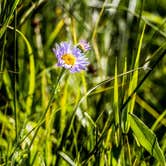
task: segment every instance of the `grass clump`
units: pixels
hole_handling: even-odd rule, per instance
[[[0,0],[0,100],[0,165],[32,165],[36,166],[49,165],[71,166],[78,165],[122,166],[129,165],[148,165],[161,166],[165,165],[166,141],[165,137],[166,119],[165,120],[166,110],[165,100],[166,94],[165,85],[166,67],[165,69],[166,39],[165,11],[166,1],[159,2],[154,0],[128,1],[100,1],[76,0],[72,1],[50,0],[21,1],[17,0],[8,1]]]

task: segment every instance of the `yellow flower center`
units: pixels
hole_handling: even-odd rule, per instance
[[[74,66],[73,65],[75,64],[76,58],[71,54],[65,54],[61,57],[62,59],[63,61],[64,59],[65,64],[70,65]]]

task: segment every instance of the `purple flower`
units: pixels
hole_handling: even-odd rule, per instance
[[[78,44],[78,48],[79,48],[84,52],[85,52],[91,49],[91,48],[88,42],[84,40],[80,40]]]
[[[71,73],[78,72],[82,70],[86,70],[88,64],[89,64],[88,60],[83,53],[82,53],[80,49],[75,46],[72,46],[71,43],[65,42],[61,42],[60,44],[56,44],[56,48],[53,48],[53,51],[56,56],[58,61],[57,64],[57,65],[65,68],[70,70]]]

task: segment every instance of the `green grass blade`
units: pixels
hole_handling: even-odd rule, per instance
[[[72,159],[65,153],[61,151],[60,153],[59,151],[59,154],[66,162],[72,166],[76,166],[76,165]]]
[[[26,110],[27,114],[30,114],[31,110],[31,108],[33,100],[33,95],[35,88],[35,66],[34,57],[33,53],[32,48],[28,40],[23,33],[17,30],[17,31],[21,36],[22,38],[25,42],[28,50],[29,58],[29,85],[28,96],[26,102]]]
[[[125,75],[123,75],[122,80],[122,95],[123,97],[122,102],[124,103],[126,99],[128,94],[127,93],[126,89],[125,84],[127,81],[127,76]],[[127,117],[127,109],[126,108],[122,111],[121,118],[121,127],[123,132],[125,132],[125,125]],[[127,69],[127,58],[125,57],[124,65],[123,69],[123,73],[126,73]]]
[[[136,97],[136,101],[143,109],[144,107],[144,111],[145,110],[156,119],[157,125],[160,120],[162,122],[160,123],[166,127],[166,119],[164,117],[164,113],[163,115],[164,111],[161,115],[156,111],[158,110],[156,110],[150,106],[147,102],[142,99],[137,95]],[[160,119],[161,117],[162,119],[163,120]],[[155,126],[154,129],[156,128]]]
[[[123,90],[122,94],[125,95],[125,85],[127,78],[125,74],[122,78],[122,90]],[[127,58],[125,56],[124,62],[123,73],[126,73],[127,71]]]
[[[143,29],[140,39],[139,43],[138,50],[135,62],[134,69],[137,69],[139,67],[139,63],[141,48],[143,40],[143,38],[145,30],[146,24],[145,24],[143,28]],[[132,79],[130,82],[129,89],[129,96],[131,95],[132,91],[136,88],[138,80],[138,70],[135,70],[133,74]],[[135,103],[135,96],[133,96],[133,98],[130,103],[128,108],[128,112],[133,112],[134,107]]]
[[[11,107],[14,112],[14,101],[13,103],[14,99],[14,94],[11,84],[12,86],[11,81],[8,71],[7,73],[6,69],[3,74],[3,80],[5,85],[6,91],[8,95],[9,100],[10,98],[11,103]]]
[[[118,82],[117,67],[117,59],[116,57],[115,68],[115,72],[114,79],[115,77],[114,82],[114,109],[115,121],[115,125],[119,125],[119,109],[118,102],[119,104],[118,98],[119,100],[118,91]]]
[[[30,71],[29,80],[29,85],[28,96],[26,102],[26,110],[29,115],[31,108],[33,100],[33,95],[35,88],[35,66],[34,57],[33,53],[32,48],[28,40],[22,32],[17,29],[16,30],[16,31],[22,38],[26,44],[28,50],[29,58],[29,73]],[[14,30],[14,28],[10,26],[8,26],[8,28]]]
[[[117,74],[118,72],[117,57],[116,56],[115,69],[114,79],[115,77],[114,82],[114,102],[113,106],[114,116],[115,125],[117,129],[115,132],[115,142],[117,146],[119,145],[119,141],[120,139],[119,134],[120,136],[119,129],[119,125],[120,121],[119,114],[119,97],[118,86],[119,88],[118,83],[118,74]]]
[[[166,128],[166,119],[164,118],[166,115],[166,110],[164,111],[163,112],[157,119],[151,128],[153,130],[155,130],[157,127],[159,123],[165,124],[164,125]]]
[[[49,48],[50,46],[54,41],[56,37],[63,27],[65,23],[63,19],[59,21],[55,28],[50,35],[46,44],[46,48]]]
[[[76,107],[77,107],[81,104],[79,103],[82,103],[84,99],[85,100],[86,97],[90,95],[93,91],[102,86],[114,80],[115,78],[116,77],[111,77],[105,80],[100,82],[96,85],[87,91],[87,93],[83,96],[81,98],[78,103]],[[124,73],[118,74],[117,77],[120,78],[124,76],[125,75],[127,75],[134,72],[136,70],[143,70],[143,68],[141,67],[137,68],[139,69],[134,69],[126,72]]]
[[[99,23],[104,12],[105,6],[107,0],[105,0],[103,4],[100,12],[96,22],[94,26],[94,29],[92,35],[92,43],[94,50],[96,58],[97,61],[99,66],[101,66],[100,57],[99,49],[96,41],[97,31]]]
[[[45,2],[47,1],[45,0],[39,0],[36,2],[31,3],[32,5],[31,6],[25,13],[20,20],[20,24],[23,24],[28,18],[30,14],[32,14],[33,11]]]
[[[45,117],[47,113],[49,110],[51,103],[53,102],[54,96],[60,81],[63,77],[65,73],[66,69],[65,71],[65,68],[63,68],[60,73],[57,79],[56,78],[54,85],[53,83],[53,88],[51,92],[51,95],[46,108],[42,115],[41,114],[40,121],[39,120],[38,124],[34,129],[36,128],[36,130],[32,139],[30,143],[29,148],[31,147],[36,137],[41,126],[45,120]]]
[[[139,42],[138,49],[135,62],[134,67],[134,69],[136,69],[134,72],[130,82],[128,91],[128,95],[129,97],[137,86],[138,78],[138,71],[139,63],[141,48],[143,40],[144,32],[145,32],[145,28],[146,26],[144,25],[143,29]],[[130,113],[128,112],[132,113],[134,109],[136,94],[135,92],[132,96],[132,97],[128,105],[127,109],[128,110],[123,113],[127,114]],[[128,115],[124,115],[124,117],[127,119],[123,119],[124,123],[124,127],[123,130],[126,134],[128,132],[130,125],[128,118]]]
[[[2,52],[1,53],[1,57],[0,62],[1,60],[0,65],[0,72],[4,72],[3,71],[4,67],[5,53],[5,49],[7,42],[6,37],[6,33],[5,33],[3,41]],[[1,89],[2,81],[2,76],[3,78],[2,73],[0,73],[0,87]]]
[[[129,114],[130,124],[131,122],[131,128],[134,133],[134,134],[139,142],[156,160],[164,165],[165,164],[165,160],[164,155],[161,149],[157,140],[157,138],[156,136],[151,129],[150,129],[137,117],[133,114]]]
[[[16,105],[17,101],[17,77],[15,73],[14,78],[14,108],[15,124],[16,140],[17,142],[18,138],[18,117],[17,113],[18,115],[17,110],[18,112],[17,107],[17,103]],[[17,36],[16,32],[17,20],[17,13],[15,9],[14,14],[14,64],[13,62],[14,67],[14,71],[16,74],[17,70]]]
[[[0,29],[0,39],[2,37],[7,28],[7,27],[9,24],[13,16],[13,14],[20,0],[15,0],[12,7],[10,11],[10,13],[5,22]]]
[[[59,123],[60,127],[60,135],[62,135],[66,124],[66,118],[67,106],[68,92],[68,79],[67,77],[66,82],[64,86],[64,91],[60,101],[61,106],[60,119],[60,125]]]

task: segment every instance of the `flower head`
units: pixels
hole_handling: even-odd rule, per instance
[[[84,40],[80,40],[78,44],[78,48],[79,48],[84,52],[85,52],[91,49],[91,48],[88,42]]]
[[[70,70],[70,72],[75,73],[73,72],[78,72],[82,70],[86,70],[88,64],[89,64],[88,60],[85,56],[81,51],[80,49],[75,46],[72,46],[71,43],[65,42],[61,42],[60,44],[56,44],[56,48],[53,48],[53,51],[56,56],[58,61],[57,64],[57,65],[65,68]]]

